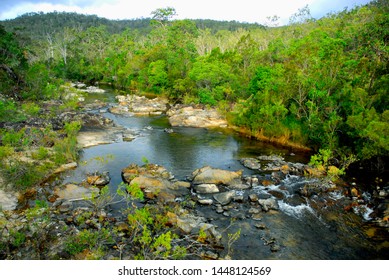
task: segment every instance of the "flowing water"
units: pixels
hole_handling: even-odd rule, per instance
[[[273,195],[275,191],[281,194],[282,198],[278,200],[280,211],[261,212],[255,221],[247,215],[251,205],[242,203],[231,204],[227,215],[217,214],[213,206],[198,206],[196,210],[198,214],[208,218],[210,222],[218,226],[226,239],[230,233],[241,231],[240,238],[230,247],[234,259],[378,259],[387,258],[388,241],[376,243],[365,234],[372,229],[368,223],[370,209],[361,209],[361,213],[343,211],[346,198],[340,193],[331,193],[323,197],[315,197],[304,199],[294,193],[297,189],[307,183],[308,179],[296,176],[288,176],[278,184],[241,191],[242,194],[256,193],[260,196],[268,197]],[[178,179],[183,180],[196,169],[207,165],[228,170],[243,170],[245,175],[251,175],[256,173],[240,165],[239,159],[245,157],[254,157],[259,155],[280,154],[284,156],[286,161],[306,163],[309,155],[288,150],[243,137],[227,130],[213,130],[197,128],[173,128],[174,133],[167,133],[163,130],[170,127],[166,116],[138,117],[127,117],[114,115],[107,112],[103,114],[119,124],[134,131],[138,135],[132,142],[124,142],[120,140],[116,143],[96,146],[84,149],[80,161],[86,163],[81,165],[75,170],[67,174],[64,182],[80,182],[88,172],[99,171],[109,171],[111,178],[110,185],[113,191],[122,182],[121,169],[132,163],[143,165],[145,160],[164,166]],[[98,98],[110,102],[114,100],[111,94],[99,95]]]

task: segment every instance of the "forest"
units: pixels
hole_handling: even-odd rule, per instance
[[[385,0],[376,0],[367,5],[328,15],[318,20],[312,19],[308,7],[301,9],[291,17],[288,26],[278,26],[275,18],[266,25],[206,20],[174,20],[175,8],[159,8],[147,18],[124,21],[114,21],[71,13],[30,13],[11,20],[0,22],[0,122],[3,136],[0,156],[1,160],[11,153],[12,139],[8,139],[7,123],[21,122],[40,112],[43,102],[60,98],[60,86],[67,81],[78,81],[90,84],[105,83],[130,93],[167,96],[172,103],[193,103],[217,107],[227,118],[231,126],[258,139],[312,150],[318,153],[314,159],[321,162],[331,162],[343,170],[353,162],[367,163],[374,168],[385,169],[389,151],[389,73],[388,69],[389,53],[389,3]],[[58,161],[65,164],[66,158]]]

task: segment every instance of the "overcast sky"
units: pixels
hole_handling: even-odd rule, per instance
[[[191,1],[183,0],[0,0],[0,20],[11,19],[28,12],[37,12],[41,11],[45,12],[59,11],[74,12],[86,14],[93,14],[110,19],[124,19],[145,18],[150,17],[151,12],[158,8],[172,7],[175,8],[178,15],[176,19],[200,19],[233,20],[244,22],[251,22],[264,23],[267,17],[275,15],[280,16],[280,24],[286,24],[292,14],[296,13],[299,9],[308,5],[312,16],[317,19],[325,15],[330,12],[337,12],[343,10],[345,7],[352,8],[356,5],[362,5],[371,2],[371,0],[189,0]]]

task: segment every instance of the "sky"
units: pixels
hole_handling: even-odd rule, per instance
[[[0,0],[0,20],[11,19],[28,12],[50,12],[54,11],[63,12],[75,12],[84,14],[95,15],[111,19],[130,19],[151,17],[151,12],[159,8],[174,7],[177,13],[176,19],[204,19],[227,20],[234,20],[242,22],[259,23],[265,23],[268,17],[276,15],[279,17],[279,24],[287,24],[290,17],[300,9],[308,5],[312,16],[317,19],[322,17],[329,13],[342,11],[346,6],[350,9],[358,5],[362,5],[371,2],[371,0],[189,0],[82,0]]]

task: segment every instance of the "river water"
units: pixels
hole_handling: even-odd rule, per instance
[[[280,184],[241,192],[245,197],[250,193],[256,193],[261,196],[270,196],[271,191],[283,192],[283,198],[278,200],[280,210],[260,214],[258,219],[254,220],[247,215],[250,208],[250,204],[238,203],[229,206],[228,215],[217,214],[213,206],[198,206],[196,210],[198,214],[206,217],[208,221],[218,226],[226,241],[229,234],[240,231],[240,237],[231,247],[233,259],[388,259],[388,241],[370,239],[367,233],[377,229],[369,223],[368,208],[364,216],[353,211],[344,211],[344,206],[349,202],[341,193],[331,193],[323,197],[314,197],[310,199],[304,199],[295,194],[296,190],[309,179],[289,175]],[[86,164],[80,164],[77,169],[67,174],[65,182],[79,182],[84,179],[87,173],[98,171],[109,171],[111,178],[110,186],[113,192],[122,181],[121,170],[132,163],[142,165],[146,161],[164,166],[178,179],[183,180],[196,169],[207,165],[228,170],[243,170],[245,175],[256,174],[239,163],[239,158],[273,154],[282,155],[286,161],[306,163],[310,157],[306,154],[249,139],[227,130],[213,130],[197,128],[173,128],[174,133],[167,133],[163,130],[170,127],[166,116],[136,117],[124,117],[105,112],[105,116],[113,120],[118,124],[130,129],[138,136],[131,142],[119,141],[115,143],[91,147],[83,150],[80,161]],[[98,95],[99,100],[114,102],[113,94]],[[89,97],[92,101],[96,96]]]

